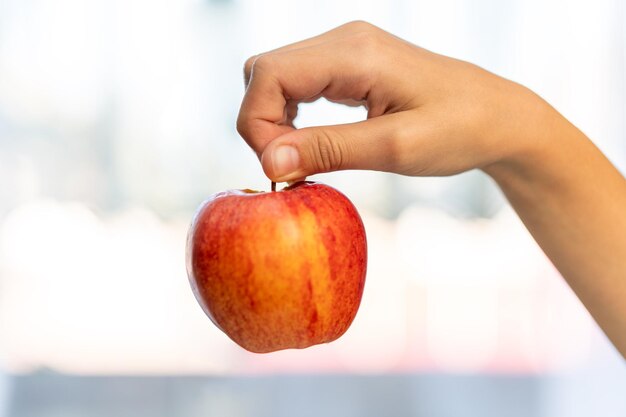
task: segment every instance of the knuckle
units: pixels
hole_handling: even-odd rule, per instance
[[[269,69],[273,66],[273,58],[267,54],[257,55],[251,65],[251,72],[258,71],[265,71]]]
[[[255,120],[251,119],[249,115],[240,114],[237,119],[236,124],[236,128],[241,137],[248,142],[254,141],[254,138],[258,137],[259,131],[258,126],[255,122]]]
[[[270,55],[266,54],[258,54],[260,55],[255,55],[247,59],[244,64],[244,75],[246,83],[249,83],[251,77],[253,73],[262,71],[264,72],[270,69],[273,65],[273,59]]]
[[[329,133],[324,131],[316,133],[314,137],[312,153],[313,153],[312,158],[314,169],[318,172],[328,172],[338,170],[342,168],[344,164],[345,152],[341,145],[341,141],[333,140]]]
[[[239,116],[237,120],[236,127],[238,132],[244,140],[253,150],[259,157],[264,147],[263,144],[262,138],[263,136],[262,131],[257,123],[245,116]]]
[[[248,124],[245,118],[240,115],[239,115],[236,122],[236,127],[237,131],[242,137],[246,138],[248,135]]]
[[[376,27],[368,22],[367,22],[363,20],[355,20],[348,23],[347,26],[356,31],[371,31],[375,29]]]
[[[368,31],[361,31],[353,34],[350,39],[350,43],[349,47],[354,50],[357,50],[364,54],[368,56],[377,56],[380,51],[380,40],[378,35],[376,32]]]
[[[244,64],[244,73],[249,76],[250,73],[252,69],[252,67],[255,61],[258,57],[258,55],[253,55],[246,60]]]

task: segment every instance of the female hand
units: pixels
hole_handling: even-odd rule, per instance
[[[364,169],[386,171],[409,175],[447,175],[485,166],[508,157],[524,148],[533,128],[550,114],[544,110],[549,106],[530,91],[468,63],[435,54],[404,41],[366,22],[352,22],[318,36],[250,58],[245,65],[246,92],[237,123],[240,134],[259,155],[266,175],[274,181],[289,181],[317,173],[346,169]],[[297,129],[293,125],[299,103],[314,101],[321,97],[331,101],[354,105],[364,105],[368,110],[368,120],[358,123]]]
[[[316,173],[345,169],[371,169],[410,175],[448,175],[479,167],[494,178],[537,241],[621,353],[626,357],[626,180],[585,136],[543,100],[526,88],[467,63],[438,55],[408,43],[364,22],[353,22],[316,37],[251,58],[245,65],[246,90],[238,120],[238,131],[259,156],[265,172],[273,181],[291,181]],[[298,103],[313,101],[320,97],[347,104],[362,104],[368,108],[368,120],[358,123],[297,129],[293,125]]]

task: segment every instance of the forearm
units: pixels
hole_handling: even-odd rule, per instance
[[[533,236],[620,352],[626,358],[626,180],[593,144],[577,129],[550,107],[545,106],[539,119],[530,121],[526,129],[532,137],[514,153],[502,161],[488,167],[484,170],[495,179]]]

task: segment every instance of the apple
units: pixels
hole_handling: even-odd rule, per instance
[[[215,194],[201,204],[193,219],[187,238],[187,272],[194,295],[208,317],[237,344],[251,352],[264,353],[291,348],[303,348],[332,341],[343,335],[354,319],[361,301],[366,275],[367,251],[365,230],[357,210],[347,197],[332,187],[316,182],[299,182],[280,191],[262,192],[247,190],[231,190]]]

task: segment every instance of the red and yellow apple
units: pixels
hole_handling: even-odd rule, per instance
[[[312,182],[299,182],[280,191],[258,192],[247,190],[231,190],[213,195],[200,206],[191,224],[187,242],[187,272],[195,297],[209,318],[236,343],[249,351],[263,353],[290,348],[303,348],[337,339],[348,329],[358,310],[365,282],[367,256],[366,237],[362,221],[356,209],[346,196],[329,186]]]

